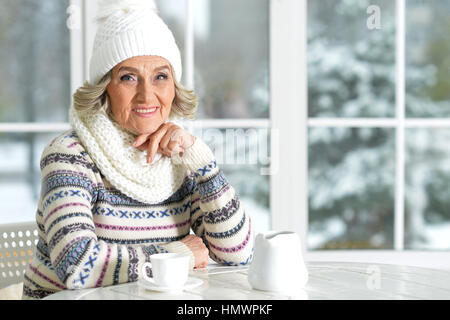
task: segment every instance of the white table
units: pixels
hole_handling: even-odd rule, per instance
[[[177,293],[165,293],[150,291],[141,287],[136,283],[129,283],[101,288],[96,288],[81,290],[65,290],[49,296],[44,299],[49,300],[140,300],[144,299],[155,300],[279,300],[296,299],[325,300],[329,299],[338,300],[351,299],[364,300],[381,299],[385,300],[404,299],[431,299],[446,300],[450,299],[450,272],[437,270],[405,266],[367,263],[323,262],[309,262],[307,266],[309,273],[309,280],[306,287],[291,293],[278,293],[253,290],[247,280],[248,267],[228,267],[212,265],[205,269],[192,271],[191,276],[204,280],[203,284],[196,288]]]

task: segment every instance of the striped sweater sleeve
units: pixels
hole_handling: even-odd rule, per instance
[[[244,265],[250,263],[253,253],[254,235],[250,217],[245,211],[234,188],[230,184],[218,166],[211,150],[201,139],[197,138],[194,144],[180,156],[176,156],[176,161],[180,161],[191,171],[195,181],[195,186],[191,201],[191,227],[196,235],[202,237],[209,250],[210,257],[215,261],[221,264],[232,265]]]
[[[151,254],[168,251],[160,245],[146,245],[136,246],[108,243],[97,238],[92,210],[95,199],[96,183],[101,183],[100,174],[92,162],[87,159],[87,155],[79,151],[84,149],[73,143],[68,147],[60,142],[46,148],[41,159],[42,185],[38,217],[37,221],[45,246],[45,253],[50,259],[54,274],[42,275],[58,288],[78,289],[105,286],[138,280],[142,264],[148,260]]]

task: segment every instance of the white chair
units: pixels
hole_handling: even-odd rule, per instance
[[[38,235],[36,222],[26,222],[20,223],[0,224],[0,290],[0,298],[2,292],[10,292],[13,287],[17,292],[22,286],[23,280],[23,276],[28,265],[33,258],[35,245],[38,241]]]

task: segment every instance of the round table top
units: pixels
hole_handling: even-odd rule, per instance
[[[254,290],[248,282],[247,275],[248,267],[230,267],[213,264],[204,269],[195,270],[191,271],[190,276],[202,279],[203,283],[198,287],[185,290],[180,293],[169,293],[152,291],[140,286],[139,282],[127,283],[114,286],[81,290],[65,290],[49,296],[45,300],[97,300],[101,299],[116,300],[148,299],[155,300],[165,299],[170,300],[272,300],[277,299],[344,300],[348,299],[357,300],[366,300],[381,299],[385,300],[404,299],[450,299],[450,272],[436,269],[430,269],[407,266],[370,263],[336,262],[306,262],[309,275],[309,281],[305,287],[289,293]]]

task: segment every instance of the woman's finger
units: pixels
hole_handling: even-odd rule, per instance
[[[146,151],[148,148],[149,144],[149,140],[147,140],[142,144],[137,147],[137,149],[139,149],[141,151]]]
[[[165,150],[168,150],[165,152],[167,152],[172,156],[176,154],[179,154],[180,152],[184,152],[184,149],[183,149],[178,141],[170,141]]]
[[[165,134],[167,130],[167,125],[162,125],[157,131],[150,135],[150,140],[149,145],[147,149],[147,163],[151,163],[153,160],[159,148],[159,145],[160,141]]]
[[[171,125],[168,129],[166,133],[160,142],[160,148],[164,150],[167,149],[168,144],[172,141],[175,134],[181,129],[179,126],[175,125]]]
[[[148,140],[149,134],[142,134],[138,136],[135,141],[132,145],[132,146],[136,148],[140,146],[145,142]]]

